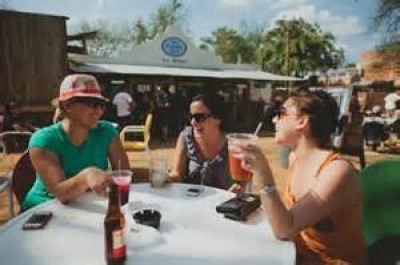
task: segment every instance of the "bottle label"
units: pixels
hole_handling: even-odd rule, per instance
[[[114,258],[120,258],[126,255],[126,246],[125,241],[124,232],[121,228],[121,230],[117,230],[113,231],[113,239],[112,254]]]

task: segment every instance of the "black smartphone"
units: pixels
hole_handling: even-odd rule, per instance
[[[200,195],[203,191],[203,189],[201,188],[195,188],[191,187],[193,188],[188,188],[186,192],[187,196],[196,197]]]
[[[52,217],[52,212],[48,211],[45,211],[41,212],[36,212],[32,214],[22,226],[23,230],[34,230],[43,229]]]

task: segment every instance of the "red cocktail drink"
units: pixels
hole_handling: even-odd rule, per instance
[[[128,170],[115,170],[111,172],[111,175],[114,181],[118,186],[118,188],[120,196],[120,204],[121,206],[126,204],[129,200],[129,196],[130,186],[132,178],[132,171]]]
[[[127,202],[128,204],[129,198],[130,182],[127,182],[126,179],[118,177],[113,178],[118,186],[120,197],[120,202],[121,206],[126,204]]]
[[[232,179],[239,181],[246,181],[250,180],[252,176],[252,172],[249,171],[245,169],[241,166],[241,160],[233,156],[232,152],[229,152],[229,164],[231,176]]]
[[[242,161],[234,156],[236,151],[240,150],[240,146],[244,146],[248,144],[256,144],[258,137],[252,134],[244,133],[231,133],[227,135],[229,152],[229,164],[230,172],[232,179],[242,182],[243,181],[249,181],[252,177],[252,172],[247,170],[242,167]]]

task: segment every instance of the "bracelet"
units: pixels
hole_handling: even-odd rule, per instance
[[[262,188],[260,190],[260,194],[269,194],[277,191],[276,185],[274,184],[268,184],[266,185]]]

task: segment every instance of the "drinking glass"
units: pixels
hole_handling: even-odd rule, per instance
[[[233,148],[235,145],[256,144],[258,138],[256,135],[248,133],[231,133],[227,134],[229,154],[229,164],[231,176],[234,180],[242,182],[245,181],[249,181],[252,177],[252,173],[241,166],[241,160],[234,157],[234,152]]]
[[[132,174],[133,174],[131,170],[112,170],[110,174],[114,181],[118,186],[119,191],[120,195],[120,200],[121,206],[125,205],[129,200],[129,196],[130,186],[132,179]]]
[[[149,163],[149,179],[152,187],[155,188],[159,188],[163,186],[167,181],[168,177],[168,162],[164,159],[151,159]]]

